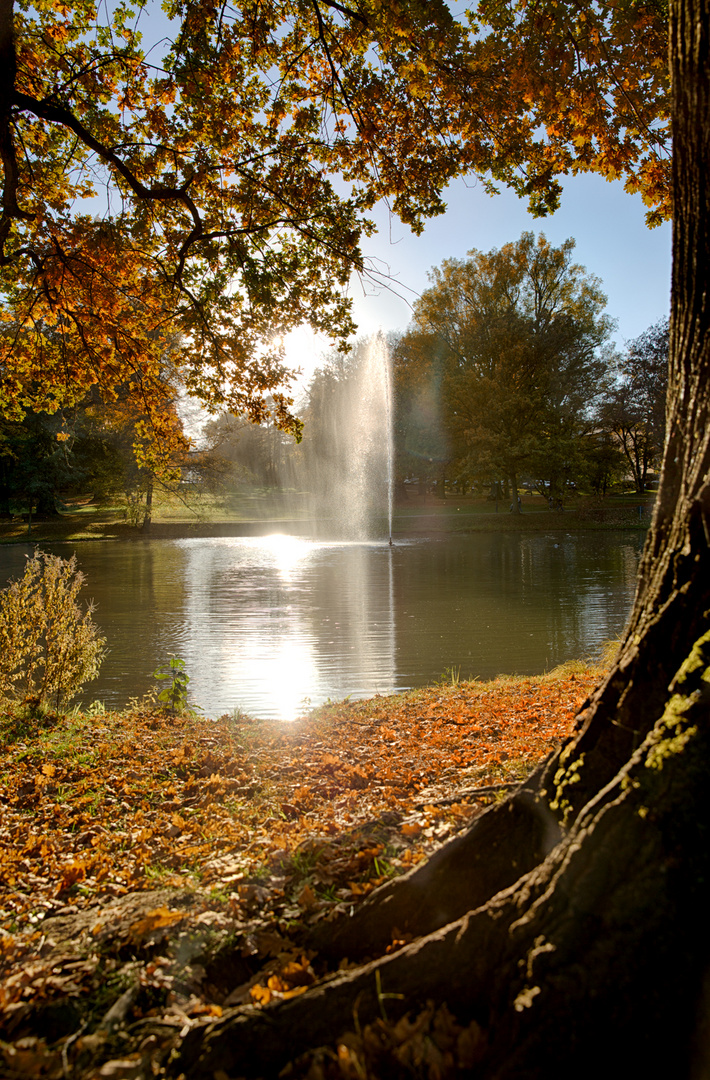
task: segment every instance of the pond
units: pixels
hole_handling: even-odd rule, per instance
[[[46,545],[65,557],[75,551],[89,582],[84,594],[97,602],[96,618],[108,640],[109,652],[98,679],[84,691],[84,705],[97,699],[118,708],[155,685],[151,672],[173,654],[186,661],[192,700],[211,717],[240,709],[257,716],[293,719],[308,705],[331,699],[386,694],[430,683],[443,675],[489,678],[501,673],[533,674],[548,670],[564,660],[595,655],[606,641],[621,634],[632,603],[643,533],[618,531],[569,534],[474,534],[398,542],[394,544],[315,542],[292,536],[166,540]],[[20,576],[29,547],[17,545],[0,550],[0,578]]]

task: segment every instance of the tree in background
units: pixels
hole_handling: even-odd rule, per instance
[[[213,477],[221,477],[217,486],[226,488],[244,486],[278,489],[294,485],[294,442],[273,423],[269,421],[256,425],[245,416],[237,416],[224,413],[205,424],[204,435],[210,445],[203,455],[205,468],[201,470],[205,476],[208,460],[213,463]]]
[[[134,452],[130,441],[118,438],[115,428],[90,394],[85,401],[52,414],[29,411],[22,421],[0,420],[0,514],[7,518],[13,513],[26,512],[41,518],[58,516],[60,503],[79,494],[100,502],[124,489]]]
[[[188,461],[188,447],[174,400],[165,399],[161,417],[161,431],[172,425],[171,438],[158,440],[153,437],[149,426],[158,409],[154,402],[150,415],[136,408],[137,403],[129,391],[106,405],[95,391],[73,405],[51,413],[28,411],[22,421],[0,420],[0,514],[6,517],[23,511],[41,518],[57,516],[61,503],[79,495],[101,502],[113,495],[122,494],[127,500],[130,518],[136,524],[149,522],[153,487],[156,481],[167,487],[174,487]]]
[[[57,515],[56,499],[60,489],[66,485],[71,471],[67,449],[57,438],[62,426],[61,418],[40,413],[28,413],[22,423],[0,422],[0,512],[3,518],[10,518],[19,506],[41,517]]]
[[[420,493],[424,493],[434,481],[442,481],[452,465],[458,477],[465,471],[465,459],[460,445],[456,444],[446,423],[442,397],[443,368],[441,363],[431,361],[441,352],[441,346],[434,334],[410,327],[405,334],[398,335],[392,346],[392,359],[394,394],[394,426],[397,473],[418,480]],[[444,484],[439,482],[436,489],[440,494],[444,494]]]
[[[610,332],[610,321],[602,314],[606,301],[597,280],[572,261],[573,240],[555,249],[541,234],[537,239],[528,231],[518,241],[486,254],[474,251],[468,260],[448,260],[431,274],[433,283],[415,304],[413,325],[396,346],[400,379],[422,389],[437,385],[441,406],[441,425],[455,450],[460,467],[480,476],[501,477],[510,482],[515,510],[520,476],[524,472],[545,478],[547,493],[560,499],[581,443],[581,437],[592,423],[592,409],[606,365],[599,352]]]
[[[307,430],[302,447],[303,466],[305,474],[315,476],[321,470],[326,478],[327,491],[326,498],[336,498],[337,477],[343,474],[347,466],[346,449],[340,435],[350,418],[360,350],[355,348],[351,353],[332,353],[314,373],[309,385],[304,413],[305,426]]]
[[[590,492],[599,497],[604,497],[614,485],[622,481],[626,473],[626,463],[612,434],[600,426],[585,435],[579,456],[579,481],[581,490]]]
[[[649,472],[660,463],[664,444],[666,402],[668,379],[669,333],[668,320],[661,320],[627,345],[625,354],[617,358],[614,378],[609,380],[601,411],[602,424],[613,436],[628,464],[636,491],[642,494],[646,489]]]

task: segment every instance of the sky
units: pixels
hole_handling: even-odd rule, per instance
[[[416,236],[381,204],[374,215],[379,233],[363,240],[363,252],[377,269],[393,276],[389,289],[355,280],[351,283],[355,318],[361,335],[405,329],[411,318],[411,303],[428,285],[428,272],[447,258],[464,258],[473,247],[485,252],[519,238],[523,231],[543,232],[556,245],[571,237],[576,241],[575,260],[600,279],[608,299],[607,312],[618,324],[614,338],[620,348],[670,312],[671,231],[669,223],[651,230],[645,225],[645,209],[640,196],[626,194],[620,181],[608,182],[601,177],[590,174],[566,178],[560,210],[544,219],[530,217],[526,202],[507,189],[492,198],[475,179],[454,182],[447,191],[447,213],[429,221],[422,236]],[[302,369],[306,380],[328,349],[328,343],[305,330],[292,335],[287,344],[289,364]]]

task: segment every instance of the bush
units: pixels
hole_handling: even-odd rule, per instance
[[[67,560],[35,550],[34,556],[28,559],[23,577],[0,592],[0,696],[6,699],[29,701],[38,707],[50,702],[57,708],[62,699],[68,700],[80,692],[84,684],[96,677],[105,652],[105,642],[92,618],[94,608],[91,603],[84,612],[76,599],[86,579],[76,568],[76,557]]]

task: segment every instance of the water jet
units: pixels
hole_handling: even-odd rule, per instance
[[[361,542],[381,539],[383,532],[392,544],[394,473],[393,425],[392,421],[393,401],[389,350],[384,335],[380,334],[356,342],[348,357],[336,356],[314,377],[304,439],[305,481],[313,496],[312,512],[318,536],[325,533],[334,538]]]

